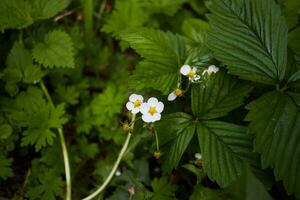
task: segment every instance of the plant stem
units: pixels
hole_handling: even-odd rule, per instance
[[[82,199],[83,200],[90,200],[94,198],[98,195],[104,190],[111,180],[115,173],[127,149],[132,135],[132,131],[134,127],[135,117],[135,113],[132,117],[131,123],[130,130],[128,133],[127,137],[124,144],[113,167],[108,176],[102,185],[94,192],[88,196]]]
[[[157,133],[157,132],[154,128],[154,133],[156,142],[156,146],[157,152],[161,151],[159,149],[159,141]]]
[[[67,200],[71,200],[71,187],[72,189],[71,182],[71,175],[69,161],[68,153],[65,140],[64,135],[62,128],[58,128],[57,130],[58,130],[59,137],[61,144],[63,156],[65,169],[66,185],[66,192],[65,199]],[[53,108],[55,108],[54,104],[50,95],[43,81],[44,80],[40,80],[40,86],[44,93],[47,99]]]

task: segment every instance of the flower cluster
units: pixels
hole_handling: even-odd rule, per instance
[[[164,108],[164,104],[162,102],[158,101],[158,99],[154,97],[149,98],[147,102],[143,102],[144,98],[140,95],[136,94],[132,94],[131,96],[130,94],[129,100],[126,105],[126,107],[132,114],[136,114],[140,112],[142,113],[142,120],[147,123],[151,123],[157,121],[159,121],[161,118],[161,112],[162,112]]]
[[[203,71],[201,75],[199,73],[196,67],[191,67],[190,65],[184,64],[180,69],[180,73],[185,76],[189,78],[189,81],[193,83],[198,82],[201,78],[201,76],[205,76],[206,74],[209,76],[213,73],[217,73],[219,70],[219,68],[214,65],[210,65],[208,68]],[[178,97],[184,96],[183,95],[184,91],[180,89],[180,83],[181,85],[180,81],[177,85],[177,88],[171,92],[168,96],[168,101],[173,101]]]

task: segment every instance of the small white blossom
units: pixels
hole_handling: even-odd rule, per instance
[[[197,160],[198,160],[202,159],[202,155],[199,153],[195,153],[195,155],[194,155]]]
[[[217,73],[219,70],[219,68],[214,65],[211,65],[207,68],[209,69],[204,70],[202,74],[203,75],[205,75],[206,72],[209,76],[210,75],[213,73]]]
[[[157,98],[153,97],[152,97],[148,99],[147,103],[143,103],[141,106],[140,110],[143,115],[142,116],[142,120],[147,123],[158,121],[161,119],[161,114],[159,114],[163,111],[164,107],[164,105],[161,101],[160,103]]]
[[[132,114],[138,114],[136,113],[140,112],[140,108],[143,102],[143,97],[140,95],[136,94],[132,94],[131,96],[130,94],[129,100],[126,104],[126,108],[130,111],[131,111]]]
[[[180,69],[180,73],[183,75],[188,77],[191,82],[194,82],[200,79],[200,75],[197,74],[197,69],[196,67],[192,67],[188,65],[183,65]]]
[[[183,91],[181,89],[177,88],[175,90],[168,95],[168,101],[174,101],[177,97],[181,97],[183,95]]]
[[[33,84],[37,84],[39,81],[40,80],[35,80],[34,79]]]
[[[120,176],[121,175],[121,171],[119,170],[117,170],[115,174],[115,176]]]

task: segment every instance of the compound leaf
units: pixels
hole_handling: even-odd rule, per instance
[[[227,65],[230,73],[240,76],[241,78],[267,84],[275,84],[281,82],[285,75],[287,59],[287,26],[284,18],[281,14],[280,7],[275,4],[274,0],[215,0],[208,6],[212,13],[209,17],[210,26],[211,30],[208,36],[208,45],[213,51],[217,59],[218,59]]]

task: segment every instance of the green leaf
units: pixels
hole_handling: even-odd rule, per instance
[[[4,180],[5,180],[9,177],[13,176],[13,172],[11,168],[12,161],[13,160],[5,157],[6,156],[0,155],[0,178]]]
[[[281,14],[280,7],[272,0],[214,0],[209,4],[209,8],[212,13],[209,17],[210,26],[211,30],[208,36],[208,46],[214,53],[215,57],[227,65],[230,73],[237,75],[244,79],[267,84],[276,84],[282,81],[285,75],[287,59],[287,26],[284,18]]]
[[[206,81],[206,82],[192,85],[192,100],[191,104],[194,115],[201,119],[212,119],[224,116],[234,109],[240,107],[252,88],[250,84],[246,82],[235,79],[221,71],[215,74],[210,75]]]
[[[11,126],[8,124],[1,124],[0,127],[0,139],[7,139],[11,134],[13,130]]]
[[[30,5],[31,3],[32,9],[32,17],[35,19],[46,19],[50,18],[54,16],[59,12],[63,10],[69,3],[71,1],[67,0],[29,0]]]
[[[3,74],[4,74],[3,80],[5,80],[7,85],[13,85],[21,81],[25,83],[33,83],[33,82],[41,79],[44,75],[39,66],[33,65],[33,60],[31,55],[30,52],[17,42],[15,42],[8,56],[7,57],[7,67],[3,70]]]
[[[130,30],[135,28],[142,27],[148,19],[148,15],[144,11],[141,6],[140,2],[135,0],[128,0],[124,1],[120,0],[115,2],[115,7],[112,13],[108,18],[105,25],[103,26],[102,31],[106,32],[107,33],[112,33],[115,37],[119,38],[121,32]]]
[[[59,105],[54,108],[50,104],[46,102],[43,98],[42,92],[38,89],[33,87],[29,87],[27,91],[19,94],[16,99],[14,103],[14,109],[10,112],[9,116],[11,120],[17,124],[18,126],[26,128],[24,132],[21,145],[34,145],[36,150],[39,151],[43,147],[48,145],[52,145],[55,137],[54,132],[50,129],[57,128],[61,128],[67,119],[63,116],[64,114],[64,105]]]
[[[5,29],[19,29],[24,28],[32,24],[33,20],[31,16],[30,17],[31,8],[30,4],[27,2],[23,0],[1,0],[0,7],[0,31],[2,31]]]
[[[171,33],[165,33],[157,30],[148,29],[138,30],[134,32],[122,34],[121,39],[129,43],[132,48],[139,54],[143,57],[143,61],[140,62],[131,79],[131,85],[134,89],[139,90],[146,88],[152,88],[160,91],[166,94],[175,87],[178,80],[179,73],[179,69],[184,62],[186,54],[185,45],[183,38],[178,35],[175,35]]]
[[[207,22],[203,20],[196,18],[192,18],[185,20],[182,25],[182,31],[184,34],[186,36],[194,42],[189,43],[189,44],[199,48],[204,42],[207,36],[207,33],[209,29],[209,26]]]
[[[207,173],[209,178],[216,181],[221,187],[227,186],[239,176],[241,175],[243,170],[243,166],[245,162],[250,162],[254,159],[252,151],[252,140],[251,136],[247,134],[247,130],[245,127],[223,122],[215,121],[203,121],[199,122],[197,128],[198,138],[203,158],[203,165],[204,169]]]
[[[182,127],[176,132],[172,134],[176,134],[175,139],[174,138],[171,142],[168,152],[166,153],[163,167],[164,171],[170,172],[168,171],[170,171],[177,166],[182,156],[189,144],[194,135],[196,127],[194,123],[193,124],[191,120],[190,119],[188,127]],[[171,125],[172,124],[168,125],[171,126]],[[182,119],[177,119],[180,120]]]
[[[236,181],[227,188],[225,189],[234,197],[236,197],[233,199],[254,200],[252,199],[259,200],[272,200],[273,198],[271,197],[266,189],[264,184],[257,179],[251,171],[249,167],[245,166],[243,175],[236,180],[238,181]]]
[[[177,188],[176,186],[169,183],[167,177],[163,177],[159,179],[155,178],[151,183],[151,185],[153,189],[153,195],[151,199],[152,200],[171,200],[175,199],[175,192]]]
[[[282,92],[278,91],[274,91],[268,93],[246,106],[250,111],[246,117],[246,120],[251,122],[249,126],[250,132],[255,135],[254,144],[254,150],[261,153],[262,166],[266,167],[270,166],[274,168],[274,172],[276,180],[282,180],[286,188],[289,193],[295,193],[296,197],[300,199],[300,193],[299,189],[300,185],[300,170],[299,172],[300,164],[300,114],[295,104],[291,98]]]
[[[285,0],[283,1],[284,11],[285,17],[289,28],[292,28],[296,26],[299,21],[300,1],[294,0]]]
[[[49,170],[39,175],[39,184],[33,187],[29,187],[28,194],[30,198],[31,199],[36,200],[34,199],[47,200],[54,200],[58,198],[56,197],[61,197],[63,193],[63,188],[64,184],[61,177],[52,169],[49,169]]]
[[[32,54],[34,58],[38,63],[43,65],[45,67],[54,68],[52,67],[69,68],[74,68],[74,52],[73,45],[71,39],[68,34],[60,30],[55,30],[48,33],[47,34],[44,38],[44,42],[36,44],[33,49]]]
[[[213,189],[206,187],[201,186],[203,185],[196,185],[193,190],[194,190],[192,194],[189,199],[190,200],[228,200],[233,199],[229,197],[229,195],[224,192],[224,190],[217,189]]]
[[[180,6],[188,0],[143,0],[145,1],[141,1],[142,6],[148,11],[152,14],[162,13],[169,16],[172,16],[182,7]]]

